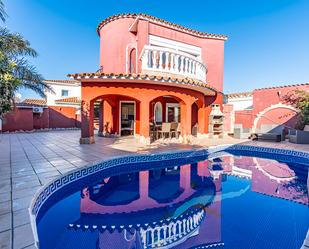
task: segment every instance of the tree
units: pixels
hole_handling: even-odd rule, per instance
[[[298,126],[297,128],[303,129],[305,125],[309,124],[309,92],[304,90],[295,90],[290,92],[283,97],[284,101],[285,101],[290,104],[296,108],[300,110],[300,119],[298,124],[296,125]]]
[[[46,97],[46,91],[52,91],[49,85],[43,82],[44,79],[42,75],[37,72],[35,68],[28,62],[27,57],[37,57],[37,52],[30,47],[30,43],[19,34],[12,33],[6,28],[0,26],[0,118],[2,118],[5,113],[11,110],[14,105],[14,97],[16,92],[22,88],[27,88],[34,91],[44,98]],[[7,15],[4,10],[4,3],[0,0],[0,19],[4,23]]]

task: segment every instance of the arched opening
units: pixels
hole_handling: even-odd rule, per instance
[[[161,102],[156,102],[154,106],[154,122],[157,123],[162,123],[163,119],[163,113],[162,106]]]
[[[167,95],[165,96],[161,96],[154,99],[150,102],[149,110],[150,110],[149,114],[150,126],[150,137],[152,141],[162,138],[178,138],[181,134],[181,122],[182,124],[181,115],[181,108],[184,108],[184,103],[180,98],[173,96]]]
[[[107,136],[114,135],[121,136],[134,135],[139,133],[140,127],[140,102],[134,98],[126,96],[114,94],[99,96],[92,100],[91,102],[93,106],[93,128],[98,130],[98,136]]]
[[[131,50],[129,56],[129,73],[136,73],[136,49],[134,48],[132,49]]]

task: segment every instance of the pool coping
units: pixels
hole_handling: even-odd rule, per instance
[[[78,169],[75,169],[64,174],[48,182],[39,188],[32,199],[28,209],[30,218],[30,222],[36,248],[39,248],[39,242],[36,221],[37,216],[41,208],[48,198],[65,186],[86,177],[106,169],[117,169],[117,167],[126,163],[135,163],[156,162],[164,160],[172,160],[184,158],[188,159],[200,156],[206,156],[213,153],[233,151],[247,151],[257,153],[261,153],[274,154],[282,156],[286,156],[287,161],[295,162],[309,166],[309,152],[298,150],[275,148],[251,145],[227,144],[226,145],[222,145],[198,148],[198,149],[183,150],[171,151],[156,153],[115,156],[102,160],[98,160],[88,164]],[[298,160],[291,160],[291,157]]]

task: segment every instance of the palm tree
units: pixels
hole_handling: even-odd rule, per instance
[[[3,0],[0,0],[0,19],[4,22],[7,15],[4,9],[4,5],[2,1]]]
[[[30,43],[19,34],[12,33],[6,28],[0,26],[0,119],[6,112],[10,111],[14,103],[14,97],[16,92],[22,88],[27,88],[32,90],[44,98],[46,97],[46,91],[52,91],[50,87],[43,81],[44,79],[42,75],[37,72],[35,68],[27,62],[27,57],[36,57],[37,53],[34,49],[30,47]],[[4,10],[4,6],[2,0],[0,0],[0,19],[4,22],[7,15]]]

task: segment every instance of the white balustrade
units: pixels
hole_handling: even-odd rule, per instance
[[[206,82],[206,66],[201,59],[189,54],[179,51],[168,48],[165,48],[148,45],[145,45],[141,56],[142,64],[142,71],[148,73],[152,72],[159,73],[168,73],[185,77],[196,79],[201,81]]]
[[[204,210],[202,210],[192,216],[185,219],[176,221],[172,220],[168,224],[164,224],[160,226],[156,226],[153,228],[149,227],[145,230],[142,228],[140,228],[140,232],[143,245],[143,248],[154,248],[163,247],[167,246],[169,248],[178,243],[181,239],[182,241],[192,236],[192,232],[196,230],[200,224],[202,219],[204,215]]]

